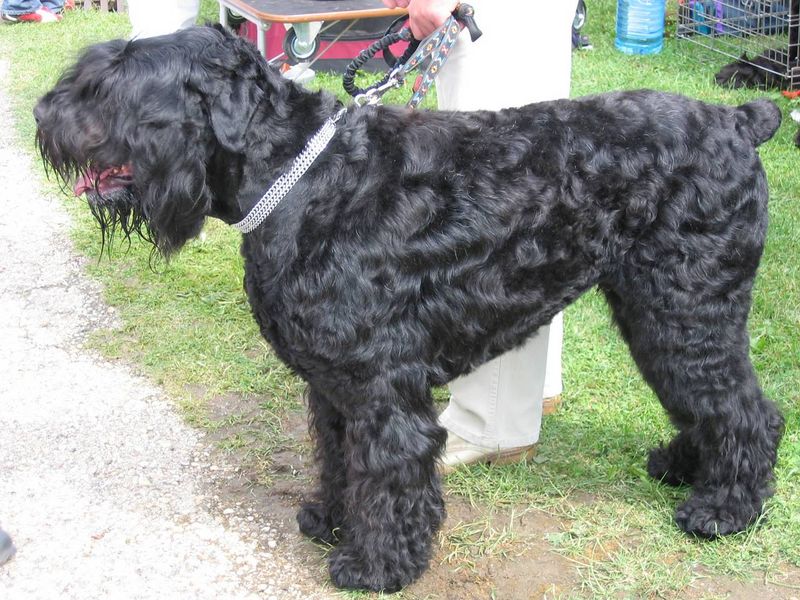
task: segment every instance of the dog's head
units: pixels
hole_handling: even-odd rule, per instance
[[[209,165],[221,162],[220,153],[232,155],[242,151],[247,125],[262,100],[281,95],[280,75],[266,65],[252,45],[216,27],[195,27],[162,37],[130,41],[116,40],[90,46],[35,107],[38,147],[47,167],[78,195],[85,193],[105,238],[119,228],[127,238],[134,232],[151,241],[162,254],[169,255],[200,232],[205,217],[215,212],[214,188],[208,181]]]

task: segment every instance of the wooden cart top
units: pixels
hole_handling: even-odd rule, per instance
[[[336,0],[330,1],[308,0],[221,0],[221,3],[246,15],[252,16],[263,22],[273,22],[294,23],[318,21],[343,20],[397,16],[405,14],[404,9],[387,9],[380,0]]]

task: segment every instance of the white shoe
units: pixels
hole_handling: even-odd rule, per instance
[[[536,444],[510,448],[492,448],[474,444],[449,431],[444,453],[438,464],[438,471],[443,475],[453,472],[458,466],[480,463],[487,463],[497,465],[507,464],[520,461],[526,461],[532,458],[536,452]]]
[[[545,415],[551,415],[557,412],[562,402],[562,396],[560,394],[550,397],[546,397],[543,399],[542,414]]]

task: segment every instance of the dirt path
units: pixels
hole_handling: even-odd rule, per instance
[[[88,332],[115,325],[115,313],[102,303],[97,286],[87,279],[67,237],[69,222],[57,198],[44,198],[30,158],[21,154],[13,142],[5,92],[8,63],[0,60],[0,217],[0,524],[14,538],[18,555],[0,568],[0,596],[5,600],[96,598],[157,599],[320,598],[325,595],[288,540],[295,535],[293,523],[266,521],[251,503],[232,500],[215,492],[238,475],[209,449],[209,441],[183,423],[161,391],[120,364],[111,363],[82,347]]]

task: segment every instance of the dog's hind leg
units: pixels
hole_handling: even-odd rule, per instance
[[[338,541],[339,529],[343,522],[343,493],[346,486],[346,471],[343,444],[345,430],[344,417],[320,391],[311,386],[308,396],[311,434],[316,444],[316,458],[319,469],[319,479],[320,483],[317,501],[303,504],[297,515],[298,524],[301,532],[308,536],[332,545]]]
[[[692,484],[698,464],[697,447],[690,434],[691,430],[689,421],[685,430],[673,415],[672,420],[680,430],[667,446],[662,446],[654,448],[650,451],[647,468],[649,474],[652,478],[668,485],[677,486],[688,484]],[[622,297],[612,289],[606,286],[601,286],[614,315],[615,321],[622,335],[631,350],[638,365],[642,369],[639,359],[632,346],[632,342],[636,341],[631,328],[639,328],[638,322],[633,317],[630,310],[625,304]],[[648,379],[649,384],[654,388],[654,383]]]
[[[339,587],[394,592],[415,580],[428,565],[433,538],[444,517],[444,507],[435,462],[445,442],[447,432],[437,424],[430,393],[427,389],[418,393],[399,392],[395,390],[376,396],[348,417],[346,425],[345,451],[347,467],[347,488],[345,492],[345,520],[342,539],[330,556],[330,571],[333,582]],[[386,389],[392,384],[380,384]]]
[[[668,445],[651,449],[648,460],[647,470],[650,477],[671,486],[690,485],[694,482],[696,471],[699,463],[698,448],[691,438],[691,429],[685,431],[681,431],[672,439]]]
[[[648,469],[651,475],[668,483],[692,483],[694,494],[676,511],[676,521],[684,531],[706,537],[714,537],[742,530],[759,517],[764,500],[770,496],[778,443],[782,432],[782,419],[775,405],[763,396],[749,358],[749,341],[746,327],[752,277],[742,277],[738,284],[727,280],[723,293],[715,293],[709,283],[706,292],[673,285],[675,279],[668,273],[655,271],[648,275],[640,271],[624,279],[638,282],[621,293],[606,287],[605,292],[621,330],[643,375],[658,396],[679,432],[670,445],[651,451]]]

